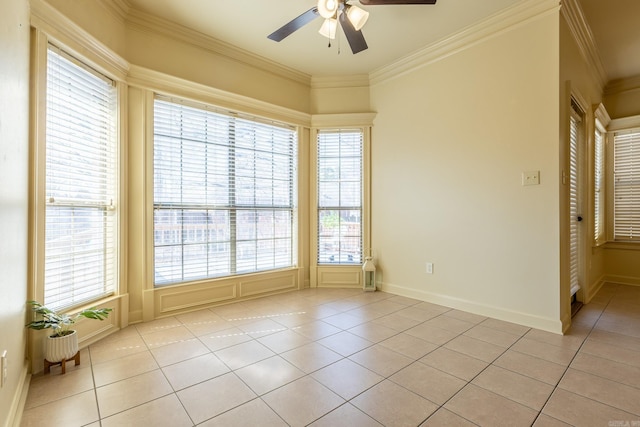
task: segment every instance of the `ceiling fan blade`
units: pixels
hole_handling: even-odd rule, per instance
[[[436,0],[358,0],[361,4],[366,6],[373,5],[397,5],[418,4],[431,5],[436,4]]]
[[[281,41],[285,38],[305,25],[312,21],[319,16],[317,7],[313,7],[269,35],[268,34],[268,38],[277,42]]]
[[[356,31],[353,25],[347,17],[345,13],[339,14],[339,20],[345,35],[353,53],[355,54],[367,49],[368,47],[361,30]]]

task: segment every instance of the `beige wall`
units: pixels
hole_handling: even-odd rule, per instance
[[[369,80],[368,75],[362,75],[358,76],[346,76],[331,78],[313,78],[311,84],[310,98],[312,114],[340,114],[370,111],[370,97]]]
[[[6,349],[8,358],[8,369],[7,382],[0,390],[0,426],[7,426],[15,416],[26,373],[26,330],[23,326],[26,322],[25,304],[27,297],[27,233],[28,203],[29,71],[29,5],[27,0],[15,0],[10,2],[4,2],[0,8],[0,179],[0,270],[2,274],[0,281],[0,322],[2,329],[0,336],[0,354]]]
[[[638,115],[640,115],[640,87],[636,86],[640,83],[636,80],[635,84],[627,88],[619,89],[614,87],[611,91],[607,90],[603,101],[611,118],[614,119]]]
[[[612,282],[640,286],[640,251],[636,244],[608,244],[604,251],[606,270],[606,280]]]
[[[304,81],[288,79],[241,62],[196,45],[190,44],[138,27],[127,29],[127,51],[126,58],[133,64],[214,88],[299,111],[308,113],[310,108],[309,91],[309,78]]]
[[[125,38],[125,21],[118,15],[113,7],[108,7],[108,2],[83,1],[69,0],[46,0],[53,6],[64,15],[72,21],[81,24],[82,28],[102,43],[106,47],[120,56],[124,56],[126,48],[127,42]]]
[[[559,280],[560,276],[559,254],[558,107],[558,13],[553,13],[533,20],[410,73],[372,87],[371,94],[373,108],[378,114],[373,130],[372,147],[372,195],[373,241],[384,283],[383,289],[549,330],[560,332]],[[521,186],[521,172],[540,170],[540,186]],[[434,275],[425,274],[425,262],[434,262]]]

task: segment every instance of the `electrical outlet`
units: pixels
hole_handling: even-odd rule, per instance
[[[523,186],[534,185],[539,185],[540,183],[540,176],[539,171],[530,171],[526,172],[522,172],[522,184]]]
[[[0,358],[0,387],[4,386],[7,380],[8,371],[7,360],[7,350],[4,350]]]
[[[433,274],[433,263],[429,262],[427,262],[426,265],[426,273],[429,274]]]

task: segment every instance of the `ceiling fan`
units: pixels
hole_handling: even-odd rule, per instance
[[[366,50],[368,47],[361,30],[368,18],[369,13],[362,9],[349,3],[351,0],[318,0],[317,5],[308,10],[269,35],[269,39],[279,42],[291,34],[320,16],[325,20],[318,32],[331,40],[335,38],[339,21],[353,54]],[[360,4],[365,6],[380,5],[405,5],[410,4],[433,5],[438,0],[359,0]]]

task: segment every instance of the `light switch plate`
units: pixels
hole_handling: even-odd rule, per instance
[[[522,184],[523,186],[534,185],[538,185],[540,182],[540,175],[539,171],[528,171],[522,173]]]
[[[3,387],[6,382],[8,373],[7,358],[7,350],[6,351],[5,349],[0,357],[0,387]]]

